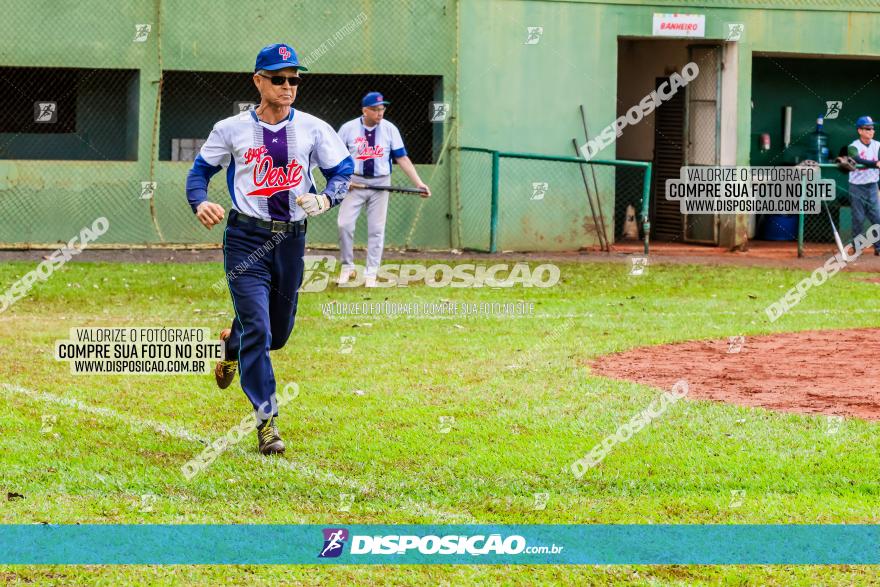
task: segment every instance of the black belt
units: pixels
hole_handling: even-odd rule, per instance
[[[294,222],[287,222],[274,220],[270,221],[252,217],[241,213],[235,210],[230,210],[228,225],[246,225],[255,226],[269,231],[273,233],[291,233],[297,236],[306,232],[307,223],[306,219]]]

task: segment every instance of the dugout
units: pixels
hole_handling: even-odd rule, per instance
[[[880,58],[852,55],[824,55],[756,52],[752,59],[752,99],[750,105],[752,120],[749,142],[749,164],[756,165],[794,164],[803,159],[815,159],[811,145],[817,117],[824,116],[823,132],[827,135],[829,152],[832,159],[840,150],[858,138],[854,120],[863,115],[869,115],[876,120],[880,113]],[[852,237],[847,174],[834,170],[823,170],[823,177],[836,181],[836,198],[828,207],[845,240]],[[809,242],[834,242],[830,225],[824,213],[820,215],[805,215],[804,239]],[[761,238],[763,224],[773,219],[755,217],[749,226],[749,236]],[[786,106],[791,110],[790,144],[785,145],[784,122]],[[762,148],[761,134],[769,135],[769,148]]]
[[[688,215],[682,213],[678,202],[665,199],[665,182],[679,177],[681,167],[688,165],[734,165],[736,140],[736,102],[737,46],[724,40],[635,38],[618,39],[617,116],[627,116],[628,109],[642,101],[644,97],[664,87],[668,89],[671,75],[680,75],[689,63],[696,64],[696,78],[679,88],[637,124],[627,127],[617,141],[616,158],[651,162],[653,166],[650,217],[653,240],[718,245],[721,238],[722,215]]]
[[[100,152],[105,160],[136,160],[138,133],[138,74],[137,70],[33,67],[0,67],[0,79],[10,93],[5,95],[0,114],[0,158],[14,160],[92,160]]]

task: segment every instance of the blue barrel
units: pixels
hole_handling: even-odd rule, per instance
[[[797,227],[798,215],[769,215],[764,218],[762,229],[762,239],[772,241],[793,241],[797,239]]]

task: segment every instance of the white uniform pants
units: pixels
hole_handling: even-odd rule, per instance
[[[389,192],[363,189],[351,189],[341,202],[337,220],[339,232],[341,262],[343,271],[354,270],[354,261],[353,242],[356,223],[362,208],[366,205],[367,213],[368,244],[365,275],[375,277],[381,262],[382,253],[384,248],[384,236],[389,196]],[[352,176],[352,182],[370,185],[389,185],[390,176],[372,177]]]

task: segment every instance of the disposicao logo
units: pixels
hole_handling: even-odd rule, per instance
[[[304,267],[303,279],[299,291],[304,292],[317,292],[324,291],[328,285],[330,280],[330,275],[334,272],[336,264],[335,257],[327,255],[303,255]]]
[[[339,528],[332,528],[328,529],[323,529],[324,543],[323,548],[317,557],[322,558],[334,558],[338,557],[342,554],[345,543],[348,540],[349,534],[348,530]]]
[[[500,534],[454,535],[367,535],[349,534],[348,530],[340,528],[323,529],[324,544],[318,558],[336,558],[342,554],[346,542],[350,543],[349,554],[355,557],[359,555],[405,555],[409,554],[430,555],[469,555],[474,556],[497,555],[534,555],[559,554],[564,550],[564,546],[550,545],[527,545],[525,537],[515,534],[504,537]]]

